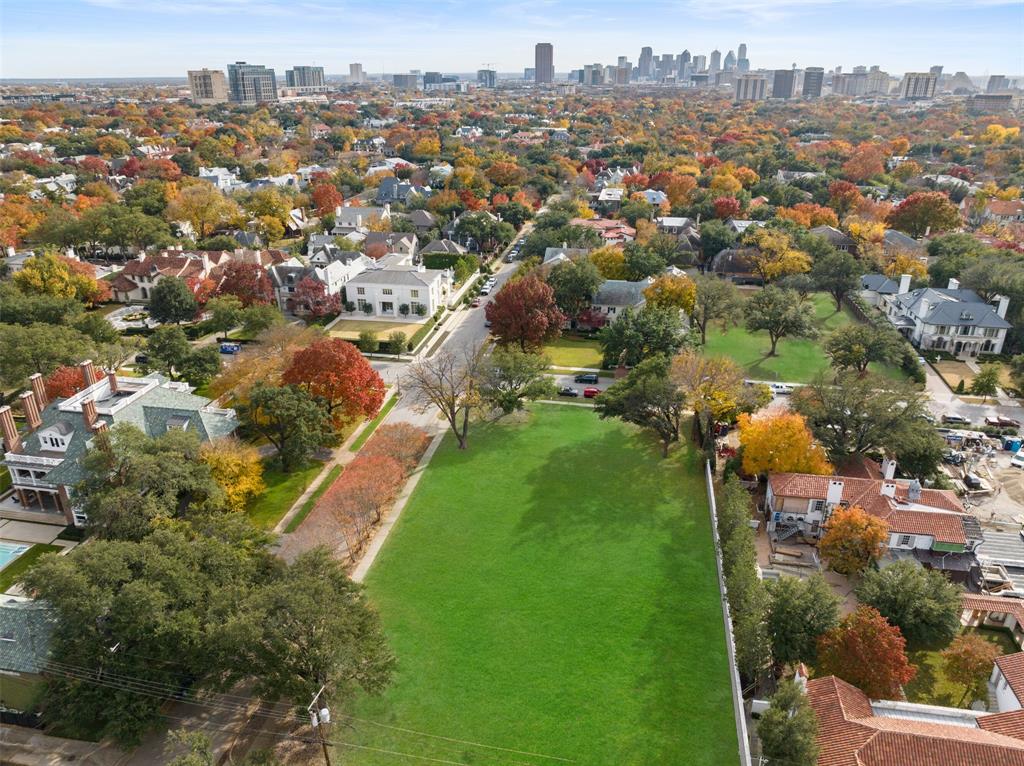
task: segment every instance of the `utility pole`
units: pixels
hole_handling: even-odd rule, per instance
[[[311,718],[311,724],[316,732],[318,740],[321,745],[326,766],[332,766],[328,744],[324,731],[324,726],[331,723],[330,714],[324,693],[325,687],[323,685],[313,698],[307,709]],[[322,695],[324,698],[322,707],[317,707]]]

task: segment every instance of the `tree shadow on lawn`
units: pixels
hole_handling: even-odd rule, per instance
[[[937,685],[940,679],[936,671],[936,667],[928,661],[932,653],[925,650],[908,652],[908,659],[917,669],[916,675],[906,686],[907,697],[917,702],[950,707],[956,707],[959,700],[954,698],[953,693],[947,692],[941,694],[937,693]]]

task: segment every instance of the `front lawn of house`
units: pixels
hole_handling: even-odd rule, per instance
[[[369,597],[380,613],[398,663],[393,685],[380,697],[361,696],[346,712],[363,719],[342,737],[351,743],[451,762],[479,764],[559,763],[375,726],[371,722],[506,748],[558,756],[580,765],[729,764],[739,761],[709,517],[698,454],[684,445],[667,461],[647,434],[579,408],[536,404],[527,422],[503,422],[471,428],[468,450],[462,451],[446,436],[366,580]],[[339,746],[346,764],[395,764],[395,756]]]
[[[828,294],[817,293],[810,296],[815,312],[815,323],[820,334],[816,339],[783,338],[779,341],[776,356],[769,356],[770,340],[766,331],[751,333],[743,325],[742,315],[738,317],[739,324],[723,332],[719,327],[709,328],[705,353],[712,356],[728,356],[743,368],[748,378],[758,380],[774,380],[799,383],[809,383],[830,367],[830,360],[823,350],[823,344],[828,334],[841,327],[858,321],[846,308],[836,313],[834,302]],[[906,380],[904,373],[895,365],[873,365],[869,369],[890,379]],[[754,291],[743,291],[748,298]]]
[[[338,337],[348,340],[357,340],[361,332],[370,331],[376,333],[378,341],[385,342],[391,333],[398,331],[405,333],[407,340],[412,338],[415,333],[422,328],[429,317],[425,317],[419,322],[381,321],[357,319],[342,319],[332,326],[329,332],[332,337]]]
[[[927,704],[969,708],[972,700],[966,698],[960,705],[964,692],[964,687],[949,680],[944,674],[944,662],[940,651],[920,651],[908,653],[909,661],[918,668],[916,677],[904,687],[908,699],[912,702]],[[963,632],[972,632],[997,645],[1002,654],[1012,654],[1019,651],[1009,632],[1004,630],[981,628],[965,628]]]
[[[596,369],[601,367],[603,355],[598,340],[572,335],[563,335],[555,341],[544,346],[542,353],[550,359],[552,366],[556,367],[573,369],[584,368],[592,368]]]
[[[311,461],[287,474],[282,471],[278,460],[274,457],[265,461],[263,478],[266,488],[263,493],[251,500],[246,509],[246,513],[252,523],[261,529],[272,530],[323,468],[323,462]]]

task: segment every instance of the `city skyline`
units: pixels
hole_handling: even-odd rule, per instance
[[[866,1],[877,13],[865,13],[863,3],[852,9],[827,0],[741,0],[720,9],[685,0],[653,0],[642,4],[582,3],[577,0],[526,0],[492,3],[473,15],[466,0],[452,0],[426,7],[399,0],[385,12],[328,1],[286,3],[282,0],[228,0],[213,6],[190,0],[171,0],[161,3],[120,0],[55,0],[46,4],[9,0],[2,5],[3,39],[0,67],[4,78],[139,77],[180,77],[188,69],[225,68],[228,61],[242,60],[261,63],[281,73],[298,63],[322,66],[328,75],[347,73],[349,62],[361,61],[368,76],[416,69],[468,73],[484,68],[513,73],[533,64],[535,43],[546,40],[554,45],[554,71],[561,76],[590,62],[614,63],[621,54],[635,62],[642,47],[650,46],[656,55],[687,49],[696,56],[719,50],[723,58],[746,42],[752,68],[825,67],[877,64],[896,75],[942,63],[948,73],[962,70],[975,77],[991,74],[1022,75],[1024,63],[1019,37],[1024,19],[1024,4],[1007,0],[987,0],[965,9],[951,2],[908,0],[886,3]],[[340,26],[359,29],[359,35],[339,34]],[[289,39],[282,39],[282,20],[287,18]],[[442,44],[443,35],[459,40],[459,45]],[[950,39],[946,47],[936,44],[943,34]],[[91,48],[83,55],[83,35]]]

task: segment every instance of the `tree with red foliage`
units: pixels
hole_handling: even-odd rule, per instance
[[[852,209],[853,209],[862,197],[859,188],[854,184],[848,181],[837,180],[831,183],[828,188],[829,198],[829,205],[836,211],[837,215],[841,217],[846,215]]]
[[[168,159],[156,159],[144,162],[141,171],[142,178],[165,180],[163,181],[176,181],[182,177],[181,168],[175,163]]]
[[[502,346],[516,344],[524,351],[536,349],[559,336],[566,318],[556,305],[553,288],[535,276],[528,276],[506,283],[485,309],[486,319],[492,323],[491,332]]]
[[[80,168],[85,171],[106,177],[109,171],[109,164],[100,157],[91,155],[84,158],[78,163]]]
[[[344,200],[342,195],[335,186],[329,183],[320,183],[313,187],[311,194],[312,199],[318,213],[323,214],[333,213],[335,209],[343,204]]]
[[[273,299],[273,287],[265,271],[260,265],[253,263],[245,263],[231,260],[223,268],[221,282],[217,294],[229,294],[234,295],[240,299],[245,307],[257,304],[271,303]]]
[[[884,147],[879,144],[864,142],[855,149],[851,156],[842,166],[842,171],[849,180],[856,182],[864,181],[876,175],[883,173],[885,169],[884,161],[886,152]]]
[[[899,628],[892,625],[874,608],[863,605],[852,614],[844,618],[839,626],[818,637],[818,659],[816,671],[819,676],[834,675],[857,687],[872,699],[899,699],[903,685],[913,679],[917,668],[910,664],[906,655],[906,643]]]
[[[336,427],[340,428],[353,419],[359,417],[372,418],[379,410],[383,402],[385,387],[383,380],[354,345],[339,338],[325,338],[295,353],[289,366],[282,377],[283,383],[298,385],[304,388],[312,395],[323,399]]]
[[[382,456],[394,459],[402,465],[407,474],[415,468],[430,442],[430,435],[406,422],[380,426],[360,452],[360,456]]]
[[[142,163],[136,157],[130,157],[120,168],[119,173],[128,177],[133,178],[139,174],[142,170]]]
[[[60,398],[65,398],[71,396],[85,388],[84,377],[80,368],[76,366],[59,366],[43,380],[47,397],[51,401]]]
[[[927,233],[934,234],[956,228],[961,225],[961,218],[958,210],[944,192],[915,192],[905,199],[890,212],[886,222],[892,227],[915,237],[923,236]]]
[[[314,317],[321,317],[333,314],[337,314],[340,310],[340,296],[328,294],[325,284],[308,275],[297,284],[293,296],[297,308]]]
[[[741,207],[740,202],[733,197],[724,196],[716,198],[713,202],[713,205],[716,217],[721,220],[725,220],[734,217],[740,213]]]
[[[629,192],[633,191],[647,189],[650,183],[650,178],[646,174],[640,173],[630,173],[623,177],[623,183]]]

